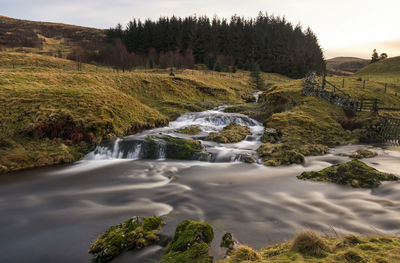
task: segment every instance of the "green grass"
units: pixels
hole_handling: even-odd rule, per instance
[[[274,245],[261,249],[257,251],[242,245],[230,252],[229,258],[217,262],[220,263],[253,262],[266,263],[347,263],[389,263],[400,262],[400,238],[386,236],[366,237],[348,236],[337,238],[329,238],[321,237],[317,234],[311,231],[305,231],[296,236],[294,240],[289,242]]]
[[[132,72],[114,72],[107,68],[100,68],[90,65],[83,65],[83,71],[77,71],[75,63],[67,60],[38,55],[0,52],[0,78],[0,171],[10,171],[39,166],[73,161],[79,159],[101,140],[134,133],[140,130],[167,124],[184,112],[205,110],[219,105],[243,103],[243,96],[256,92],[249,86],[249,73],[240,71],[234,74],[187,70],[177,71],[175,77],[169,76],[167,71],[157,70],[149,71],[139,70]],[[271,75],[276,79],[280,76]]]

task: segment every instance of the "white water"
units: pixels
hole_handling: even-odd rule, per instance
[[[256,150],[261,144],[260,139],[263,133],[264,129],[263,125],[257,121],[245,115],[237,113],[226,113],[222,111],[227,107],[222,106],[211,110],[188,113],[184,114],[176,120],[172,122],[166,127],[153,129],[137,134],[113,140],[99,146],[91,153],[84,158],[87,160],[130,159],[134,160],[141,159],[144,149],[145,140],[147,136],[166,135],[183,138],[200,140],[204,148],[204,152],[212,155],[211,160],[218,162],[233,162],[243,160],[243,156],[254,156],[256,160],[258,159]],[[249,127],[251,131],[252,135],[241,142],[232,144],[223,144],[212,142],[202,140],[212,132],[216,132],[221,130],[227,125],[232,122]],[[202,130],[199,134],[192,136],[178,133],[177,130],[196,124]],[[156,159],[162,160],[166,160],[165,146],[161,140],[157,145],[158,149],[158,155]]]

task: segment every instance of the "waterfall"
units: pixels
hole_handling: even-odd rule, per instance
[[[193,159],[202,161],[215,162],[227,162],[244,161],[244,156],[252,156],[258,159],[256,150],[262,144],[260,139],[264,132],[264,128],[262,124],[255,120],[245,115],[237,113],[227,113],[222,111],[227,107],[225,105],[211,110],[197,112],[185,113],[166,127],[148,130],[137,134],[102,142],[94,151],[86,156],[85,159],[90,160],[129,159],[133,160],[144,159],[153,159],[164,160],[170,158],[174,158],[174,156],[168,156],[168,147],[174,147],[169,145],[161,138],[164,136],[176,137],[184,139],[190,139],[199,140],[203,147],[203,152],[194,154]],[[227,125],[232,122],[249,127],[252,134],[247,136],[243,141],[231,144],[222,144],[203,140],[212,132],[217,132],[223,129]],[[199,127],[201,132],[195,135],[180,134],[178,130],[191,125],[195,125]]]

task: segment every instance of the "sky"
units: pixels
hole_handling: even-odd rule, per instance
[[[400,55],[400,0],[394,0],[256,0],[82,0],[0,0],[0,14],[14,18],[38,21],[57,22],[99,28],[108,28],[113,27],[118,23],[125,25],[133,18],[148,19],[156,19],[162,16],[170,16],[174,15],[183,17],[196,14],[228,18],[235,14],[248,18],[257,16],[260,11],[279,16],[284,16],[295,25],[300,22],[304,28],[309,26],[316,34],[327,58],[339,56],[350,56],[366,58],[370,58],[373,49],[377,49],[379,53],[385,52],[391,57]]]

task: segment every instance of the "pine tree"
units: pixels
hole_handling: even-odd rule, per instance
[[[260,90],[264,89],[265,85],[265,82],[261,75],[261,72],[259,66],[256,62],[252,62],[251,68],[250,79],[250,84],[254,86],[256,89]]]

